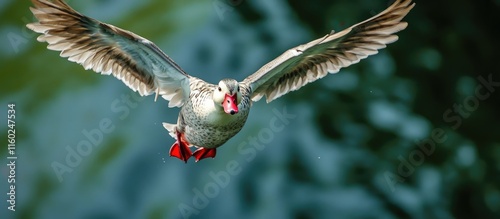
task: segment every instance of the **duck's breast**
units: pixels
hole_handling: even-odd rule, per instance
[[[184,122],[184,131],[186,140],[190,143],[195,146],[210,148],[215,148],[220,146],[240,131],[244,125],[248,116],[249,111],[249,107],[239,104],[240,109],[238,113],[233,115],[228,114],[214,104],[212,98],[204,98],[200,100],[189,101],[182,109],[181,112]]]

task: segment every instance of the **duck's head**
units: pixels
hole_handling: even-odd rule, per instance
[[[215,88],[213,96],[213,99],[216,105],[221,107],[225,113],[233,115],[239,112],[238,106],[241,101],[242,97],[240,90],[239,84],[236,80],[232,79],[222,79]]]

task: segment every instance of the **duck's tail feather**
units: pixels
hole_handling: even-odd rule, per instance
[[[163,123],[164,129],[165,127],[166,131],[167,129],[171,137],[175,139],[176,138],[176,134],[175,132],[177,125],[178,124]]]

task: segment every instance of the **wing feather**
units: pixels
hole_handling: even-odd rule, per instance
[[[42,34],[37,39],[41,42],[47,42],[50,50],[60,51],[60,56],[66,58],[70,61],[81,64],[86,70],[91,69],[96,72],[106,75],[111,74],[125,83],[128,87],[142,95],[149,95],[156,92],[169,102],[169,107],[179,107],[183,105],[185,99],[190,95],[190,82],[193,78],[186,73],[171,59],[154,44],[144,38],[133,33],[82,15],[61,0],[32,0],[34,7],[29,8],[39,21],[26,26],[32,30]]]
[[[262,67],[256,72],[246,78],[243,82],[252,88],[252,100],[257,101],[266,95],[266,101],[269,102],[291,91],[297,90],[308,83],[312,82],[324,77],[330,73],[336,73],[342,68],[350,66],[371,55],[377,54],[379,50],[385,48],[387,44],[393,43],[398,40],[398,36],[394,34],[406,28],[408,23],[401,21],[415,5],[411,0],[397,0],[385,10],[371,18],[350,27],[338,33],[332,33],[303,45],[298,46],[287,51]]]

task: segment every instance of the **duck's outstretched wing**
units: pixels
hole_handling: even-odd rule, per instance
[[[308,43],[288,50],[280,56],[263,66],[257,71],[242,81],[253,89],[252,100],[257,101],[265,95],[267,103],[291,91],[297,90],[306,84],[324,77],[329,73],[336,73],[342,68],[356,63],[370,55],[377,54],[379,49],[385,48],[387,44],[394,42],[399,38],[393,34],[406,28],[408,23],[401,21],[410,11],[414,7],[415,3],[411,4],[411,0],[396,0],[392,5],[382,12],[371,18],[348,28],[338,33],[332,33]]]
[[[86,69],[90,69],[103,74],[111,74],[122,81],[133,90],[138,92],[142,95],[148,95],[154,93],[168,100],[170,107],[179,107],[183,105],[184,101],[189,95],[189,81],[191,77],[182,70],[177,64],[150,41],[133,33],[82,15],[60,0],[32,0],[35,7],[29,8],[38,20],[38,22],[28,24],[27,27],[34,31],[42,34],[37,39],[42,42],[47,42],[50,50],[61,51],[60,56],[65,57],[69,60],[80,64]]]

